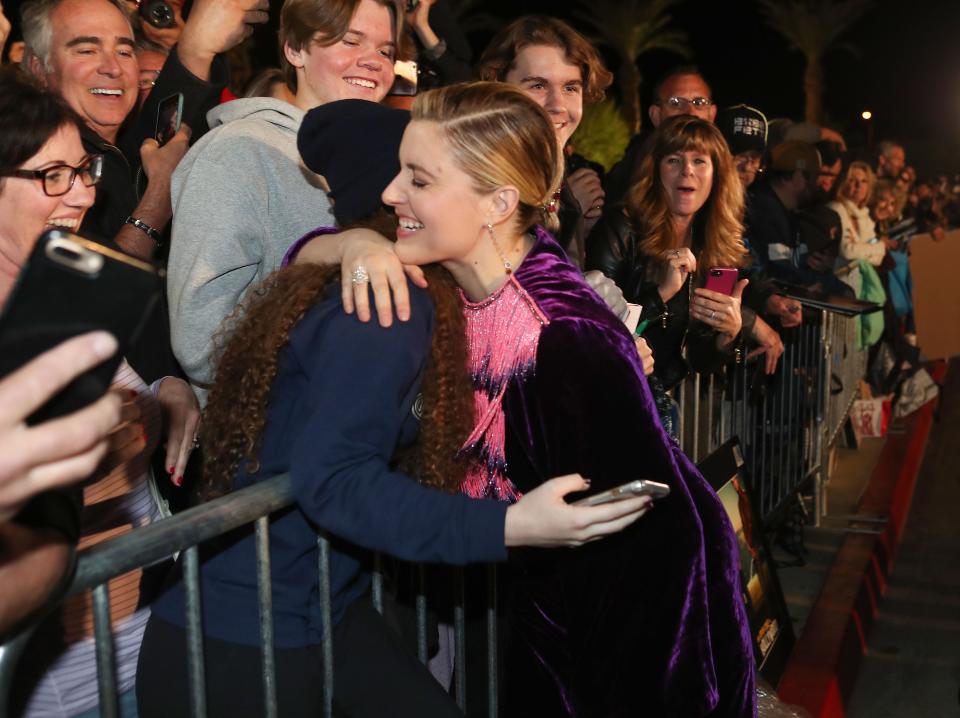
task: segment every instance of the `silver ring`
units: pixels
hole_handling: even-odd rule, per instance
[[[200,447],[200,443],[199,438],[195,436],[192,443],[191,449],[197,449]]]
[[[353,271],[351,275],[351,280],[354,285],[364,284],[369,282],[369,276],[364,266],[359,264]]]
[[[680,252],[679,250],[675,250],[674,253],[676,258],[679,259],[680,257]]]
[[[716,317],[716,311],[711,311],[711,315],[710,316],[711,320],[714,320]]]

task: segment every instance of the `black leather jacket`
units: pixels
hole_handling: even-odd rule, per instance
[[[587,240],[585,270],[600,270],[620,287],[627,301],[642,305],[641,321],[648,320],[650,324],[643,334],[653,352],[655,361],[654,374],[668,391],[692,372],[705,373],[716,371],[739,355],[740,337],[723,350],[717,348],[717,332],[700,322],[689,320],[689,309],[695,278],[692,274],[681,290],[665,303],[658,292],[654,264],[651,257],[641,254],[638,249],[639,241],[621,207],[613,207],[598,221]],[[700,244],[701,232],[694,228],[694,253]],[[745,321],[741,336],[748,330]],[[688,352],[685,360],[683,355],[685,347]]]

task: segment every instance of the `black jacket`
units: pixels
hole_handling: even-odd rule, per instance
[[[418,37],[414,34],[418,56],[418,91],[422,92],[426,90],[475,79],[472,64],[472,49],[452,10],[444,0],[438,0],[430,9],[429,21],[434,32],[445,45],[445,49],[439,56],[433,57],[424,48]]]
[[[112,241],[139,202],[140,148],[143,141],[154,135],[158,105],[161,100],[177,92],[184,93],[183,122],[191,127],[193,142],[206,130],[206,113],[219,102],[220,93],[226,84],[226,72],[219,56],[213,63],[210,82],[199,80],[183,66],[174,50],[170,55],[141,110],[132,114],[122,129],[116,145],[108,143],[87,126],[82,129],[81,136],[86,151],[105,155],[103,174],[97,189],[96,203],[86,214],[81,229],[98,239]]]
[[[113,246],[113,240],[139,202],[138,182],[140,171],[139,149],[144,139],[153,136],[158,103],[176,91],[184,94],[183,121],[192,128],[194,141],[206,128],[205,115],[218,101],[226,80],[226,73],[219,57],[211,69],[211,83],[200,80],[183,67],[174,51],[170,55],[141,111],[129,118],[116,145],[108,143],[87,126],[81,127],[81,138],[86,152],[104,155],[104,169],[97,191],[95,205],[87,212],[82,225],[82,232],[103,243]],[[165,298],[150,315],[139,340],[127,349],[126,358],[135,371],[149,384],[166,375],[183,375],[172,353],[166,303]]]
[[[623,292],[627,301],[642,305],[641,321],[651,322],[643,335],[653,352],[655,361],[654,374],[667,391],[684,379],[691,369],[699,373],[715,372],[732,359],[739,342],[735,341],[724,351],[716,345],[717,332],[703,324],[689,319],[689,309],[694,279],[692,274],[682,289],[664,304],[659,294],[651,258],[638,252],[639,241],[621,207],[612,207],[597,223],[588,238],[585,270],[598,269],[613,280]],[[694,230],[694,253],[699,245],[700,232]],[[683,356],[684,346],[688,349],[686,361]]]

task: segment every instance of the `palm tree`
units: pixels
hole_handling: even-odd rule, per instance
[[[805,59],[804,83],[805,103],[805,120],[819,125],[822,121],[823,110],[822,106],[823,78],[822,59],[825,53],[834,47],[854,51],[849,45],[837,43],[838,38],[858,20],[872,4],[872,0],[757,0],[760,11],[769,25],[787,40],[792,49],[800,50]]]
[[[574,10],[574,16],[597,30],[600,42],[607,45],[616,53],[619,64],[617,79],[620,90],[623,115],[633,133],[640,131],[642,119],[640,105],[640,88],[641,76],[636,63],[639,57],[652,50],[666,50],[686,58],[691,56],[686,34],[679,30],[667,28],[672,18],[668,11],[682,0],[577,0],[581,7]]]

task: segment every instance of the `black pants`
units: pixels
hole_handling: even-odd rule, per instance
[[[419,718],[462,716],[451,699],[364,598],[351,605],[334,631],[334,714],[360,718],[406,717]],[[189,689],[186,659],[186,631],[152,616],[146,629],[139,660],[137,678],[138,711],[141,718],[172,718],[189,715]],[[204,638],[208,715],[212,718],[260,718],[264,713],[260,648]],[[282,718],[316,718],[322,714],[322,660],[319,646],[295,649],[275,649],[278,711]]]

